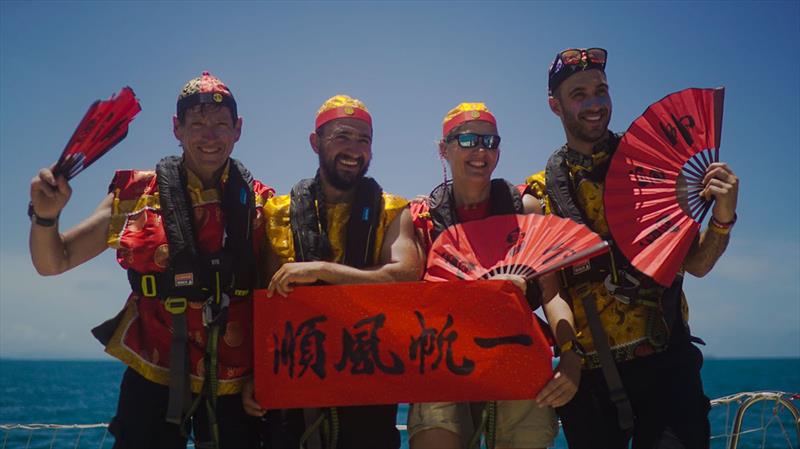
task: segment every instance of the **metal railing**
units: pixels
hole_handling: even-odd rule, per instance
[[[761,434],[761,444],[757,447],[766,448],[772,447],[792,449],[800,447],[800,412],[794,402],[800,400],[800,394],[792,394],[775,391],[762,391],[760,392],[744,392],[716,399],[711,401],[712,410],[724,409],[724,428],[727,432],[711,436],[712,441],[725,439],[725,447],[729,449],[737,449],[741,438],[753,434]],[[777,434],[782,435],[783,441],[777,441]],[[786,426],[791,423],[795,424],[793,430]],[[735,414],[731,414],[732,406],[736,406]],[[770,428],[776,428],[779,432],[770,432]],[[760,414],[756,409],[760,406]],[[755,414],[747,412],[757,411]],[[792,433],[794,437],[794,443],[792,439]],[[772,435],[772,439],[767,438]]]

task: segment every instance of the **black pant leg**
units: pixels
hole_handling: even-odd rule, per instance
[[[297,449],[300,444],[300,439],[305,429],[305,422],[303,409],[286,409],[284,410],[271,410],[267,412],[264,418],[259,424],[259,432],[262,443],[262,447],[266,449]]]
[[[389,405],[337,407],[339,422],[339,435],[337,447],[341,449],[399,449],[401,442],[399,432],[396,427],[397,412],[398,408],[397,404]]]
[[[648,391],[649,402],[638,413],[640,420],[637,424],[637,433],[634,439],[634,448],[683,449],[704,449],[710,446],[710,426],[708,418],[710,407],[710,400],[704,394],[700,372],[702,365],[702,352],[689,342],[670,348],[652,363],[644,374],[654,377],[657,381]]]
[[[561,420],[566,440],[570,449],[590,449],[594,448],[613,449],[627,449],[630,437],[627,433],[620,430],[618,425],[616,408],[610,399],[602,372],[598,370],[583,370],[578,390],[571,401],[556,410]]]
[[[115,438],[114,449],[185,449],[187,441],[182,435],[178,426],[165,421],[169,392],[168,387],[157,384],[149,381],[132,369],[127,367],[122,379],[116,415],[112,420],[109,426],[109,431]]]
[[[336,407],[337,413],[338,438],[336,443],[337,449],[398,449],[401,444],[400,434],[396,427],[397,412],[398,408],[396,404],[387,405]],[[299,445],[300,438],[305,430],[305,420],[302,408],[289,410],[273,410],[268,412],[264,421],[261,425],[262,440],[266,449],[296,449]]]
[[[252,417],[246,414],[243,407],[240,394],[218,396],[215,414],[218,426],[220,449],[240,449],[259,448],[259,418]],[[203,398],[193,418],[193,428],[197,441],[205,443],[212,441],[209,423],[208,409]]]

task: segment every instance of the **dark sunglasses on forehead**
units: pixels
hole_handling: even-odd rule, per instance
[[[568,65],[576,65],[581,63],[585,60],[587,63],[605,65],[607,56],[607,50],[600,48],[590,48],[588,49],[569,49],[565,50],[560,53],[560,58],[563,64]]]
[[[499,146],[501,139],[499,135],[482,135],[474,133],[461,133],[463,134],[458,134],[447,137],[446,143],[450,143],[454,140],[458,142],[458,146],[463,149],[468,149],[477,148],[479,145],[488,150],[496,150]]]

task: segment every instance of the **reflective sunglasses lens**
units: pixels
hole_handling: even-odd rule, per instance
[[[563,63],[567,65],[571,65],[578,64],[581,58],[581,51],[577,49],[569,49],[571,50],[566,50],[561,53],[561,59]]]
[[[587,55],[590,62],[600,64],[606,64],[607,52],[605,49],[597,48],[592,48],[587,50]]]
[[[498,148],[500,143],[500,136],[494,135],[487,135],[482,137],[482,143],[484,148],[493,150]]]
[[[478,135],[470,133],[465,133],[467,134],[462,134],[458,135],[458,143],[461,148],[474,148],[478,143]]]

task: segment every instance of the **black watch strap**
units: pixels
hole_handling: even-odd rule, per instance
[[[27,213],[29,218],[36,224],[40,226],[46,227],[50,227],[55,226],[59,217],[57,216],[54,218],[44,218],[37,215],[34,210],[32,202],[29,202]]]

